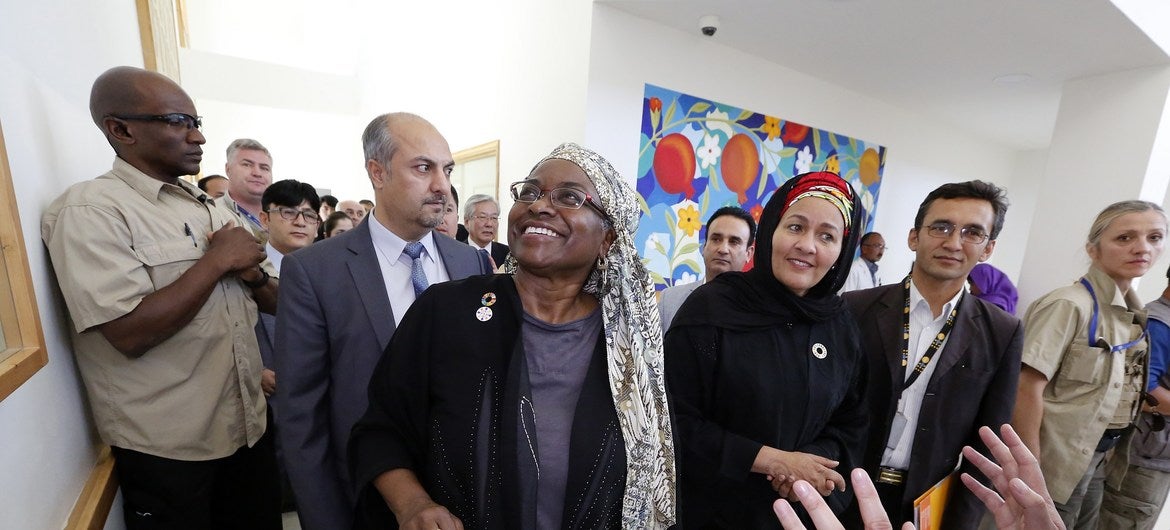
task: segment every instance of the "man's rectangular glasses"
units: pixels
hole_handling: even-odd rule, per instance
[[[307,224],[316,224],[320,222],[320,216],[315,212],[311,210],[299,210],[292,208],[280,207],[263,211],[270,214],[277,212],[282,219],[292,222],[299,216],[303,216]]]
[[[183,113],[170,113],[159,115],[131,114],[122,115],[118,114],[109,114],[109,116],[119,119],[125,120],[142,121],[151,121],[162,122],[172,126],[185,126],[188,130],[201,128],[202,122],[201,116],[194,116]]]
[[[979,227],[968,226],[959,229],[960,239],[965,243],[975,245],[984,243],[990,236]],[[936,222],[926,227],[927,232],[932,236],[938,238],[949,238],[957,227],[953,223],[945,222]]]

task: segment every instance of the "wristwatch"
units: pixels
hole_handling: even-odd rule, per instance
[[[270,277],[268,273],[262,268],[260,268],[262,275],[259,279],[251,281],[245,280],[241,278],[241,282],[247,287],[251,289],[256,289],[264,287],[269,281]]]

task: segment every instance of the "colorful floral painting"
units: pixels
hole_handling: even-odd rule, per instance
[[[700,280],[704,273],[700,245],[705,236],[703,226],[710,213],[723,206],[738,205],[748,210],[757,221],[769,196],[792,176],[812,171],[836,172],[851,183],[859,195],[864,208],[864,231],[872,227],[885,163],[885,147],[756,112],[741,109],[647,84],[644,95],[637,188],[642,200],[642,215],[635,241],[659,289]]]

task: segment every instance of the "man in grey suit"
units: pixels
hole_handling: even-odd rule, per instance
[[[488,263],[473,248],[432,231],[442,220],[453,160],[447,141],[429,122],[413,114],[395,113],[375,117],[363,134],[366,168],[376,196],[376,208],[367,219],[352,230],[283,257],[281,273],[282,294],[278,304],[276,338],[280,435],[303,529],[310,530],[348,529],[352,524],[355,495],[347,473],[347,441],[352,426],[366,409],[369,377],[408,307],[428,284],[491,272]]]
[[[741,271],[754,254],[754,240],[757,226],[754,220],[746,210],[736,206],[725,206],[715,211],[707,221],[705,238],[702,252],[705,269],[705,280],[669,287],[662,292],[659,307],[663,332],[667,331],[677,311],[693,291],[704,283],[710,281],[723,272],[732,271]]]

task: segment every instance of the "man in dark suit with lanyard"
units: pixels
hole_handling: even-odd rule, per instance
[[[396,113],[376,117],[367,127],[363,136],[367,172],[378,200],[374,212],[352,230],[284,256],[281,271],[282,296],[277,311],[276,338],[276,372],[281,377],[276,388],[279,432],[302,527],[307,530],[351,529],[356,499],[347,472],[347,441],[352,426],[367,408],[367,389],[370,376],[402,317],[415,299],[429,284],[492,272],[487,260],[470,247],[432,230],[442,221],[454,162],[446,140],[429,122],[414,114]]]
[[[1002,189],[981,181],[946,184],[931,192],[921,204],[907,242],[916,255],[911,274],[900,282],[843,295],[858,321],[871,373],[867,395],[872,423],[864,463],[875,482],[884,507],[894,523],[913,519],[913,500],[955,470],[963,445],[984,448],[977,431],[983,424],[995,428],[1011,419],[1020,367],[1023,329],[1019,319],[967,293],[965,287],[970,269],[991,256],[1008,206]],[[950,488],[942,528],[976,528],[984,510],[981,503],[965,488],[958,484]]]

